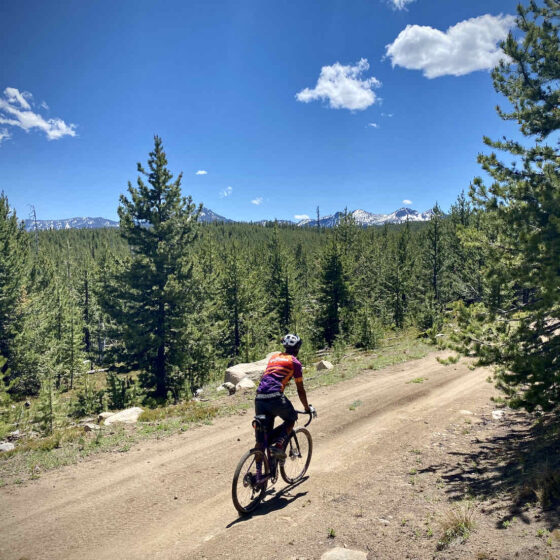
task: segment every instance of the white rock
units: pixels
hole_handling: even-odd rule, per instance
[[[254,389],[256,386],[254,382],[248,377],[243,377],[240,381],[235,387],[236,391],[247,389]]]
[[[238,364],[227,369],[224,380],[226,382],[230,382],[236,385],[242,378],[246,376],[254,380],[260,379],[269,361],[266,359],[251,363],[244,363]]]
[[[229,382],[225,382],[223,385],[224,388],[227,389],[230,395],[234,394],[236,391],[236,387],[233,383]]]
[[[217,393],[218,392],[222,392],[226,390],[226,388],[224,384],[221,385],[216,388]]]
[[[13,443],[7,442],[3,442],[1,443],[0,444],[0,452],[6,452],[11,451],[15,449],[15,445]]]
[[[492,418],[495,420],[499,420],[503,418],[504,414],[505,414],[503,410],[495,410],[493,411],[492,412]]]
[[[132,407],[124,410],[112,415],[105,419],[104,424],[107,425],[111,425],[117,423],[133,424],[137,422],[140,415],[144,410],[139,407]]]
[[[385,525],[389,525],[391,523],[387,520],[382,518],[378,518],[378,520],[381,524]]]
[[[468,410],[459,410],[459,414],[466,415],[473,415],[473,412],[472,412]]]
[[[321,556],[321,560],[367,560],[367,554],[366,552],[338,547],[336,547],[326,552]]]
[[[323,370],[330,370],[334,368],[333,364],[330,362],[326,360],[322,360],[316,364],[316,370],[320,371]]]
[[[115,414],[114,412],[110,412],[106,411],[107,412],[103,412],[98,415],[98,422],[100,423],[102,422],[111,416]]]
[[[12,441],[20,439],[22,436],[22,435],[19,429],[14,431],[13,431],[8,434],[7,437],[9,441]]]

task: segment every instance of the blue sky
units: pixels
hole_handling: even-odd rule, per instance
[[[446,209],[480,171],[475,155],[484,149],[481,136],[499,137],[516,129],[496,116],[495,105],[506,101],[494,92],[488,68],[501,57],[496,44],[512,26],[517,2],[507,0],[294,0],[66,1],[25,1],[0,3],[0,186],[22,219],[34,204],[40,219],[99,216],[115,219],[119,196],[136,177],[136,162],[145,162],[155,134],[162,136],[172,172],[184,171],[183,191],[221,215],[237,220],[288,219],[307,214],[313,216],[319,204],[322,216],[344,208],[386,213],[405,205],[424,211],[437,201]]]

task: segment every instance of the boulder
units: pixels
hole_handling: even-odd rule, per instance
[[[248,377],[243,377],[240,381],[235,387],[236,391],[251,389],[254,389],[256,386],[254,382]]]
[[[334,368],[333,364],[330,362],[326,360],[322,360],[316,364],[316,370],[320,371],[323,370],[330,370]]]
[[[111,416],[115,414],[114,412],[107,412],[107,411],[99,414],[97,420],[99,424]]]
[[[12,451],[15,449],[15,445],[13,443],[9,442],[3,442],[1,443],[0,444],[0,452],[5,452]]]
[[[230,382],[236,385],[240,382],[242,378],[246,376],[254,381],[258,381],[264,372],[271,356],[279,352],[270,352],[264,359],[254,362],[238,364],[227,369],[225,376],[225,382]]]
[[[226,382],[221,386],[225,389],[227,389],[230,395],[234,394],[236,391],[236,385],[230,382]]]
[[[104,424],[107,425],[111,425],[117,423],[132,424],[137,422],[140,415],[144,410],[139,407],[131,407],[133,408],[126,409],[112,415],[105,419]]]
[[[23,437],[19,429],[9,433],[7,436],[8,441],[14,441],[19,439]]]
[[[366,552],[338,547],[336,547],[326,552],[321,556],[321,560],[367,560],[367,554]]]

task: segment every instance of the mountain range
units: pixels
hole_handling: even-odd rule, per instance
[[[432,215],[432,209],[421,213],[412,209],[404,207],[389,214],[377,214],[358,209],[349,213],[357,224],[364,227],[377,225],[405,223],[407,221],[422,222],[429,221]],[[117,221],[99,217],[76,217],[71,219],[41,220],[35,221],[31,219],[24,220],[25,227],[28,231],[35,229],[35,223],[38,230],[85,229],[94,229],[120,226]],[[337,225],[345,212],[337,212],[331,215],[320,217],[319,221],[307,218],[297,222],[293,222],[286,220],[277,220],[281,224],[296,225],[300,227],[320,227],[329,228]],[[208,208],[203,207],[198,220],[204,223],[219,222],[231,223],[235,221],[217,214]],[[275,220],[263,220],[255,223],[265,225]]]

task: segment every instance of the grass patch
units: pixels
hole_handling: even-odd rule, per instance
[[[420,384],[428,380],[427,378],[419,377],[418,377],[406,382],[406,384],[412,384],[410,383],[416,384]]]
[[[191,401],[177,405],[157,408],[144,410],[137,421],[142,422],[155,422],[170,418],[177,418],[185,422],[192,423],[202,422],[213,419],[219,414],[220,410],[217,406],[202,402]]]
[[[438,542],[437,549],[441,550],[445,548],[455,539],[461,539],[462,543],[466,541],[475,527],[475,510],[474,505],[470,502],[466,502],[453,508],[446,513],[440,523],[441,525],[442,535]]]
[[[356,400],[349,406],[349,410],[352,411],[356,410],[357,407],[361,406],[362,402],[363,401],[357,400]]]
[[[458,363],[461,357],[460,355],[454,355],[456,356],[451,355],[450,357],[444,358],[438,357],[436,358],[439,363],[446,366],[449,365]]]

